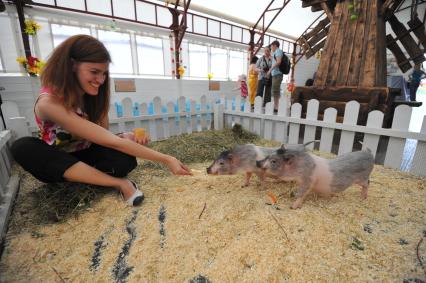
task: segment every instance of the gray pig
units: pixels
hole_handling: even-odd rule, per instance
[[[207,173],[210,175],[232,175],[241,172],[245,172],[246,176],[244,186],[248,186],[252,174],[255,173],[259,178],[262,184],[265,178],[265,172],[256,166],[256,161],[262,160],[267,156],[276,152],[278,148],[272,148],[260,147],[253,144],[246,144],[244,145],[238,145],[229,150],[222,152],[216,160],[207,168]]]
[[[265,171],[257,166],[256,163],[277,151],[280,148],[274,148],[260,147],[253,144],[247,144],[243,145],[238,145],[231,149],[221,153],[206,170],[209,175],[231,175],[236,174],[239,172],[245,172],[246,176],[244,186],[248,186],[251,177],[253,173],[257,175],[260,180],[262,185],[264,184],[265,176]],[[290,148],[301,151],[304,150],[305,146],[315,141],[311,141],[304,144],[289,145]]]
[[[353,184],[357,184],[362,187],[361,196],[363,199],[367,198],[369,181],[369,177],[374,165],[374,157],[369,149],[365,150],[348,153],[331,160],[325,159],[309,153],[304,150],[296,149],[287,149],[283,146],[273,154],[262,160],[257,163],[258,167],[264,169],[266,174],[270,174],[285,180],[295,180],[298,184],[299,188],[296,201],[292,204],[291,208],[295,209],[301,207],[303,201],[309,192],[312,191],[323,194],[329,194],[337,192],[341,192]]]

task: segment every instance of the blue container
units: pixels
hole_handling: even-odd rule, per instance
[[[122,117],[123,115],[123,110],[122,105],[116,102],[115,103],[115,107],[117,115],[117,117]]]
[[[154,115],[154,109],[153,102],[150,102],[148,105],[148,110],[147,108],[148,112],[148,115]]]

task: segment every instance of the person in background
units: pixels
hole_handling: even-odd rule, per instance
[[[410,89],[410,100],[412,101],[416,101],[416,94],[417,90],[420,85],[421,80],[426,77],[426,73],[421,69],[421,64],[416,64],[413,69],[413,72],[409,75],[410,81],[410,85],[409,83]]]
[[[257,92],[256,96],[264,97],[263,98],[263,107],[265,107],[266,103],[267,103],[271,101],[271,81],[272,83],[270,76],[267,76],[268,72],[270,69],[272,65],[271,53],[270,46],[266,46],[265,48],[264,46],[264,55],[257,61],[256,66],[258,73],[258,79]]]
[[[254,102],[257,92],[258,70],[257,72],[256,64],[258,61],[258,57],[254,55],[250,61],[250,63],[248,71],[248,83],[250,99],[251,108],[254,109]]]
[[[281,93],[280,88],[283,78],[283,74],[279,69],[283,55],[283,51],[279,48],[280,44],[277,40],[276,40],[271,43],[272,59],[272,66],[270,70],[268,72],[268,76],[272,76],[272,93],[274,101],[274,113],[278,113],[278,109],[279,101]]]
[[[247,78],[245,74],[243,74],[238,77],[236,89],[235,87],[233,90],[240,90],[240,94],[244,101],[247,97],[248,95],[248,91],[247,84],[246,82]]]
[[[189,169],[174,157],[156,151],[143,146],[150,140],[145,136],[139,136],[132,133],[125,133],[121,135],[115,135],[109,131],[108,111],[110,100],[110,88],[109,65],[111,61],[110,55],[104,45],[96,39],[87,35],[76,35],[69,38],[55,48],[45,66],[41,75],[42,88],[34,106],[35,119],[40,130],[40,138],[32,137],[24,137],[15,141],[11,148],[13,156],[18,163],[36,178],[45,183],[64,182],[76,182],[115,188],[120,192],[127,203],[132,206],[141,204],[145,195],[139,190],[137,184],[126,178],[127,174],[135,168],[137,164],[136,157],[163,163],[176,175],[192,175]]]

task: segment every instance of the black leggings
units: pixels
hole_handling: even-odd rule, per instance
[[[136,157],[134,157],[118,151],[95,144],[92,144],[89,148],[79,151],[68,153],[47,144],[43,141],[37,138],[31,137],[24,137],[14,142],[11,149],[13,157],[22,167],[40,181],[47,183],[63,182],[66,181],[63,176],[66,170],[79,161],[83,162],[95,168],[112,176],[119,177],[124,177],[137,166]]]

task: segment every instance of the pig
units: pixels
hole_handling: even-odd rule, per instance
[[[276,152],[278,148],[272,148],[260,147],[253,144],[246,144],[244,145],[238,145],[231,149],[221,153],[206,170],[208,175],[231,175],[236,174],[239,172],[245,172],[245,182],[243,186],[244,187],[249,185],[250,179],[253,173],[257,175],[262,184],[265,178],[265,171],[256,166],[256,161],[263,160],[267,156]]]
[[[281,147],[270,148],[257,146],[253,144],[246,144],[244,145],[238,145],[231,149],[221,153],[206,170],[208,175],[233,175],[241,172],[245,172],[245,182],[242,187],[248,186],[253,173],[257,175],[263,187],[266,175],[264,170],[258,167],[256,163],[277,151]],[[317,141],[311,141],[304,144],[289,145],[289,148],[292,148],[300,150],[304,150],[304,147],[309,144]]]
[[[374,158],[370,149],[348,153],[331,160],[325,159],[300,149],[288,149],[283,146],[273,154],[258,162],[257,166],[265,171],[265,174],[270,174],[284,180],[295,180],[299,187],[295,201],[291,206],[292,209],[301,208],[303,201],[311,190],[321,194],[331,194],[343,191],[351,185],[356,184],[361,186],[361,198],[366,200],[368,192],[369,178],[374,165]]]

